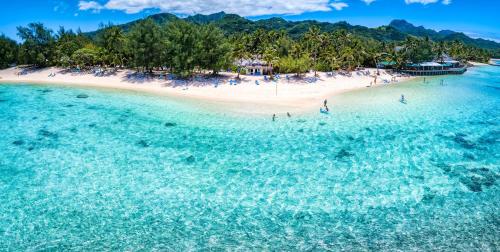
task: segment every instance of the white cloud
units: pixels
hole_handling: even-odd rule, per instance
[[[94,12],[98,12],[103,9],[104,9],[104,6],[103,6],[97,2],[93,1],[80,1],[79,4],[79,10],[91,10]]]
[[[52,0],[53,6],[53,11],[55,12],[62,13],[66,12],[69,7],[69,4],[63,0]]]
[[[202,14],[209,14],[222,11],[229,13],[234,13],[243,16],[255,16],[277,14],[301,14],[307,12],[339,10],[349,7],[348,3],[343,0],[244,0],[100,0],[100,2],[89,0],[79,0],[79,10],[90,10],[96,13],[104,9],[113,10],[119,10],[131,14],[150,9],[156,9],[165,12],[183,15]],[[412,4],[417,3],[425,5],[440,2],[445,5],[451,4],[452,0],[404,0],[406,4]],[[360,0],[369,5],[377,0]]]
[[[408,4],[419,3],[424,5],[436,3],[440,1],[441,0],[405,0],[405,3]],[[445,5],[448,5],[452,3],[452,0],[442,0],[441,3]]]
[[[405,3],[408,4],[419,3],[425,5],[432,3],[435,3],[439,1],[440,0],[405,0]]]
[[[261,0],[257,1],[253,0],[164,0],[107,0],[105,4],[100,4],[94,1],[80,1],[79,6],[80,10],[91,10],[98,11],[102,9],[116,10],[120,10],[130,14],[140,12],[147,9],[158,9],[163,12],[168,12],[178,14],[184,14],[188,15],[195,14],[209,14],[222,11],[229,13],[234,13],[243,16],[254,16],[274,14],[300,14],[305,12],[322,11],[330,11],[333,6],[329,6],[330,0]]]
[[[339,11],[349,6],[347,3],[341,2],[334,2],[330,4],[333,8]]]

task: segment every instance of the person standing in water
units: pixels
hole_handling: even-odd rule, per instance
[[[273,123],[274,122],[276,118],[276,114],[273,114],[272,119]]]
[[[287,115],[290,119],[291,115],[289,112],[288,113],[287,111]]]

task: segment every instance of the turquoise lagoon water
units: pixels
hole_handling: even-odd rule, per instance
[[[500,69],[493,67],[473,68],[463,76],[428,78],[425,84],[421,79],[408,84],[366,89],[341,95],[329,100],[333,113],[327,117],[315,112],[288,118],[280,114],[274,124],[269,116],[244,116],[204,109],[204,105],[133,93],[36,85],[0,85],[0,251],[105,250],[163,250],[170,251],[203,250],[260,251],[265,250],[362,251],[375,250],[420,251],[424,250],[495,251],[500,250],[500,189],[498,184],[500,160]],[[407,97],[407,105],[397,102],[402,93]],[[76,98],[83,93],[89,98]]]

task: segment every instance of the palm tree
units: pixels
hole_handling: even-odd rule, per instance
[[[340,59],[338,54],[333,46],[329,46],[331,47],[328,47],[324,54],[325,60],[326,60],[331,71],[335,70],[335,69],[339,68],[339,63]]]
[[[102,33],[101,38],[101,43],[105,51],[107,62],[114,67],[118,66],[122,66],[124,64],[125,36],[122,29],[117,26],[108,26],[110,27],[105,27]]]
[[[237,75],[237,79],[239,79],[243,60],[250,57],[250,55],[246,49],[245,41],[247,40],[247,36],[244,36],[240,38],[235,40],[233,44],[232,57],[237,60],[238,64]]]
[[[354,65],[356,61],[353,49],[351,47],[345,46],[341,52],[341,57],[344,63],[347,64],[347,70],[350,71],[352,70],[352,66]]]
[[[415,52],[417,47],[416,40],[412,36],[408,36],[404,42],[404,52],[407,58],[408,58],[411,60],[415,59]]]
[[[320,51],[324,38],[320,31],[320,29],[316,26],[312,26],[314,27],[309,28],[309,30],[304,36],[305,41],[307,46],[307,48],[312,58],[313,63],[314,67],[314,73],[316,77],[317,75],[317,62],[319,55]]]
[[[447,52],[447,49],[444,41],[440,41],[435,47],[434,49],[436,57],[436,59],[440,61],[440,62],[444,62],[444,57]]]
[[[352,39],[351,46],[351,47],[353,50],[353,51],[355,62],[354,62],[357,67],[359,67],[361,64],[365,59],[365,58],[369,56],[367,51],[359,39],[355,38],[356,39]]]
[[[277,56],[277,52],[275,48],[271,46],[268,46],[265,50],[263,56],[263,60],[267,63],[270,68],[270,77],[272,80],[273,76],[273,67],[278,63],[279,57]]]
[[[256,53],[258,56],[262,56],[264,52],[267,41],[267,34],[265,30],[261,29],[257,29],[250,37],[250,41],[249,45],[251,51]]]

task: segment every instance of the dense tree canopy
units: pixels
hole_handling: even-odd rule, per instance
[[[161,62],[162,40],[162,33],[160,27],[156,23],[149,19],[141,21],[134,25],[128,35],[128,50],[131,52],[132,58],[131,64],[136,67],[141,67],[148,71],[152,71],[153,68],[160,66]]]
[[[101,29],[103,30],[97,38],[98,45],[102,47],[104,52],[104,57],[103,61],[108,65],[113,66],[124,66],[127,58],[127,52],[126,48],[127,44],[127,40],[123,31],[123,30],[116,26],[110,25]]]
[[[25,27],[18,27],[18,36],[24,41],[19,50],[19,61],[23,63],[34,64],[41,66],[46,66],[52,64],[53,62],[55,52],[54,47],[55,43],[55,39],[52,34],[51,30],[46,28],[43,24],[39,23],[32,23]]]
[[[10,39],[3,35],[0,35],[0,69],[8,67],[11,64],[15,63],[17,58],[17,46],[16,42]]]
[[[54,64],[59,66],[68,67],[74,64],[71,60],[74,53],[80,49],[91,43],[90,39],[84,36],[80,33],[76,34],[71,30],[65,30],[62,26],[58,32],[55,39],[57,40],[55,45],[54,60]]]

